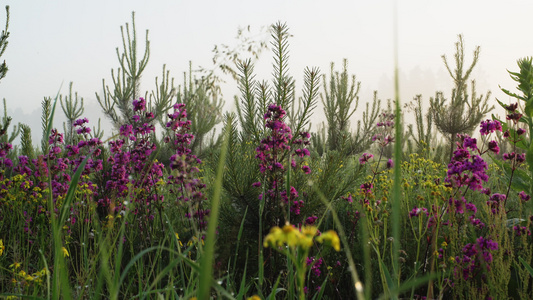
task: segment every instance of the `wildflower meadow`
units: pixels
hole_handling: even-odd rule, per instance
[[[472,58],[464,54],[464,39],[460,35],[455,46],[455,64],[445,61],[455,88],[425,100],[418,96],[403,106],[399,98],[382,102],[377,91],[360,109],[359,86],[344,60],[340,71],[332,62],[330,75],[315,68],[304,69],[300,92],[288,70],[290,36],[288,26],[280,22],[271,26],[272,78],[267,81],[256,80],[253,61],[236,55],[231,69],[241,94],[235,99],[236,112],[225,112],[216,75],[196,78],[191,70],[177,87],[164,67],[155,92],[140,91],[139,82],[150,52],[138,53],[134,18],[122,33],[123,45],[110,87],[104,80],[102,92],[97,95],[102,114],[112,122],[105,138],[98,121],[83,117],[83,104],[69,85],[69,95],[58,94],[42,101],[42,129],[14,123],[4,112],[0,127],[0,297],[7,299],[510,299],[533,299],[533,200],[533,58],[519,58],[509,73],[517,86],[502,90],[511,101],[504,101],[477,94],[470,74],[480,56],[477,47]],[[7,25],[0,38],[0,55],[5,51],[9,34]],[[67,120],[62,128],[54,128],[53,119],[63,113]],[[31,131],[42,131],[42,144],[31,141]],[[0,79],[9,75],[5,62],[0,69]],[[316,116],[325,116],[325,121],[317,125]]]

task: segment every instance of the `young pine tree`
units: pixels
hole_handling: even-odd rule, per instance
[[[430,98],[430,103],[434,121],[437,128],[445,137],[448,141],[450,146],[449,151],[449,158],[451,159],[456,140],[457,134],[462,133],[470,134],[478,125],[484,116],[494,108],[494,106],[489,107],[488,100],[490,96],[490,91],[484,98],[482,94],[479,98],[476,93],[475,84],[474,80],[471,81],[471,90],[469,95],[468,90],[468,81],[473,70],[479,59],[480,48],[478,45],[473,54],[473,60],[470,66],[466,67],[465,62],[464,45],[463,36],[459,35],[456,44],[456,52],[454,56],[455,65],[455,69],[452,70],[445,55],[442,56],[445,66],[454,82],[454,87],[452,91],[451,100],[447,101],[442,92],[437,92],[435,98]]]
[[[321,100],[323,105],[327,123],[327,144],[328,150],[336,151],[340,151],[348,155],[359,153],[370,147],[372,134],[376,120],[381,106],[381,102],[377,97],[375,92],[371,111],[367,102],[366,109],[363,113],[363,120],[358,121],[355,133],[350,132],[350,119],[354,114],[358,108],[359,100],[360,82],[356,82],[356,75],[349,75],[347,69],[347,60],[343,60],[343,67],[342,72],[334,71],[334,63],[331,64],[331,73],[329,81],[323,75],[324,90],[324,94],[320,94]]]

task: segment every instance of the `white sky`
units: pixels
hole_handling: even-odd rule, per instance
[[[121,46],[120,26],[131,22],[131,12],[135,10],[138,37],[142,51],[145,31],[148,28],[151,47],[150,62],[143,76],[142,89],[152,90],[164,63],[179,84],[190,59],[194,66],[209,66],[213,45],[222,43],[234,45],[237,27],[251,25],[253,30],[279,21],[286,22],[293,36],[290,41],[290,65],[292,76],[301,84],[305,66],[318,66],[324,74],[329,74],[329,64],[334,61],[340,69],[343,57],[349,60],[349,70],[362,83],[361,100],[365,102],[372,100],[372,91],[377,89],[381,99],[392,98],[393,50],[393,0],[339,1],[288,0],[254,1],[172,1],[122,0],[63,1],[13,0],[0,2],[0,27],[4,27],[5,13],[3,6],[10,5],[11,15],[9,45],[3,57],[10,69],[6,77],[0,81],[0,98],[7,98],[8,113],[14,117],[14,123],[23,122],[32,126],[37,137],[40,130],[40,104],[44,96],[55,96],[63,82],[62,94],[68,93],[68,82],[73,81],[75,90],[85,99],[86,113],[94,125],[100,111],[94,92],[102,93],[102,78],[111,83],[110,69],[119,67],[114,48]],[[473,75],[477,81],[478,94],[485,94],[487,90],[492,91],[492,99],[508,100],[499,90],[498,85],[511,89],[516,85],[508,76],[507,69],[516,71],[516,59],[533,55],[533,40],[531,36],[531,16],[533,1],[470,1],[398,0],[398,29],[401,102],[410,101],[414,95],[421,93],[426,104],[438,89],[450,94],[451,80],[445,71],[441,54],[453,58],[458,33],[464,35],[467,61],[470,62],[475,46],[481,46],[480,60]],[[258,79],[270,79],[271,53],[265,51],[256,69]],[[232,104],[237,85],[230,80],[224,88],[226,103]],[[323,111],[317,110],[315,115],[321,115]]]

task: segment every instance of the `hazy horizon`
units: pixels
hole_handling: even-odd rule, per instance
[[[164,63],[178,85],[191,60],[194,66],[210,67],[213,46],[220,44],[234,45],[237,28],[250,25],[254,32],[277,21],[286,22],[291,34],[289,67],[300,91],[304,67],[318,66],[323,74],[329,75],[329,64],[333,61],[340,70],[344,57],[348,59],[350,73],[355,74],[361,83],[360,106],[371,100],[375,89],[382,101],[393,97],[393,1],[328,1],[326,6],[323,1],[272,1],[268,3],[248,1],[87,1],[26,1],[4,1],[3,5],[10,5],[9,45],[3,57],[9,68],[7,75],[0,83],[0,98],[6,98],[8,112],[13,118],[13,125],[21,122],[32,126],[35,144],[40,136],[41,100],[46,96],[54,97],[62,84],[61,94],[67,95],[69,82],[74,82],[74,89],[85,101],[85,114],[95,126],[100,110],[94,92],[102,94],[102,79],[111,84],[111,69],[118,68],[115,47],[123,47],[119,27],[131,21],[131,12],[135,11],[139,51],[143,51],[145,30],[149,30],[151,53],[149,64],[144,73],[141,88],[150,92],[155,86],[155,77],[160,75]],[[532,54],[533,40],[524,38],[529,28],[529,13],[533,7],[530,1],[509,1],[504,3],[495,1],[398,1],[398,26],[400,89],[402,103],[409,102],[416,94],[422,94],[425,106],[438,90],[450,96],[452,83],[441,58],[444,53],[452,63],[458,33],[464,35],[467,64],[472,61],[472,54],[476,46],[481,46],[480,59],[471,78],[476,80],[478,95],[492,91],[491,103],[496,104],[495,98],[505,101],[509,98],[499,90],[498,85],[513,90],[516,85],[509,77],[507,70],[517,70],[516,60]],[[264,51],[256,66],[257,80],[270,79],[272,58],[270,51]],[[226,110],[232,109],[234,95],[238,93],[237,84],[229,77],[223,88]],[[0,14],[0,27],[5,25],[5,9]],[[61,117],[54,124],[62,130]],[[314,112],[318,117],[324,113],[319,109]],[[59,106],[56,115],[63,116]]]

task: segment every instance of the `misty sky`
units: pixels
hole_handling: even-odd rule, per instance
[[[215,1],[125,0],[61,1],[13,0],[1,2],[2,6],[10,5],[11,14],[9,46],[1,59],[8,63],[9,73],[0,83],[0,98],[6,98],[9,113],[14,119],[14,123],[23,122],[34,128],[34,137],[40,136],[40,104],[44,96],[55,96],[62,84],[61,93],[67,94],[69,81],[74,81],[74,90],[85,99],[86,114],[94,125],[100,113],[94,92],[102,94],[102,78],[111,83],[111,68],[118,68],[115,48],[121,46],[120,26],[131,22],[131,12],[135,11],[140,51],[144,49],[144,33],[148,28],[151,47],[150,62],[143,76],[142,89],[153,90],[164,63],[179,83],[191,60],[194,66],[210,67],[213,46],[219,44],[235,45],[237,28],[250,25],[253,32],[260,33],[260,28],[279,21],[287,23],[293,36],[290,40],[290,68],[299,88],[303,77],[303,69],[307,66],[318,66],[324,74],[329,74],[329,64],[334,61],[340,69],[343,57],[348,59],[350,72],[356,75],[362,86],[360,96],[362,102],[371,101],[373,90],[377,90],[383,100],[393,97],[393,1],[316,1],[310,0],[288,1]],[[533,55],[533,40],[531,36],[531,21],[532,1],[457,1],[407,0],[398,2],[398,31],[401,102],[408,102],[417,94],[422,94],[425,102],[439,90],[449,96],[452,82],[444,68],[441,55],[453,56],[458,33],[464,35],[468,63],[476,46],[481,46],[480,60],[472,77],[477,80],[478,95],[492,90],[492,98],[508,101],[498,86],[514,89],[515,84],[508,76],[507,69],[516,71],[516,59]],[[272,61],[270,52],[264,51],[255,69],[259,79],[270,79]],[[231,110],[237,85],[229,79],[223,88],[227,109]],[[4,27],[5,13],[3,6],[0,15],[0,26]],[[323,111],[318,110],[314,112],[318,117]]]

